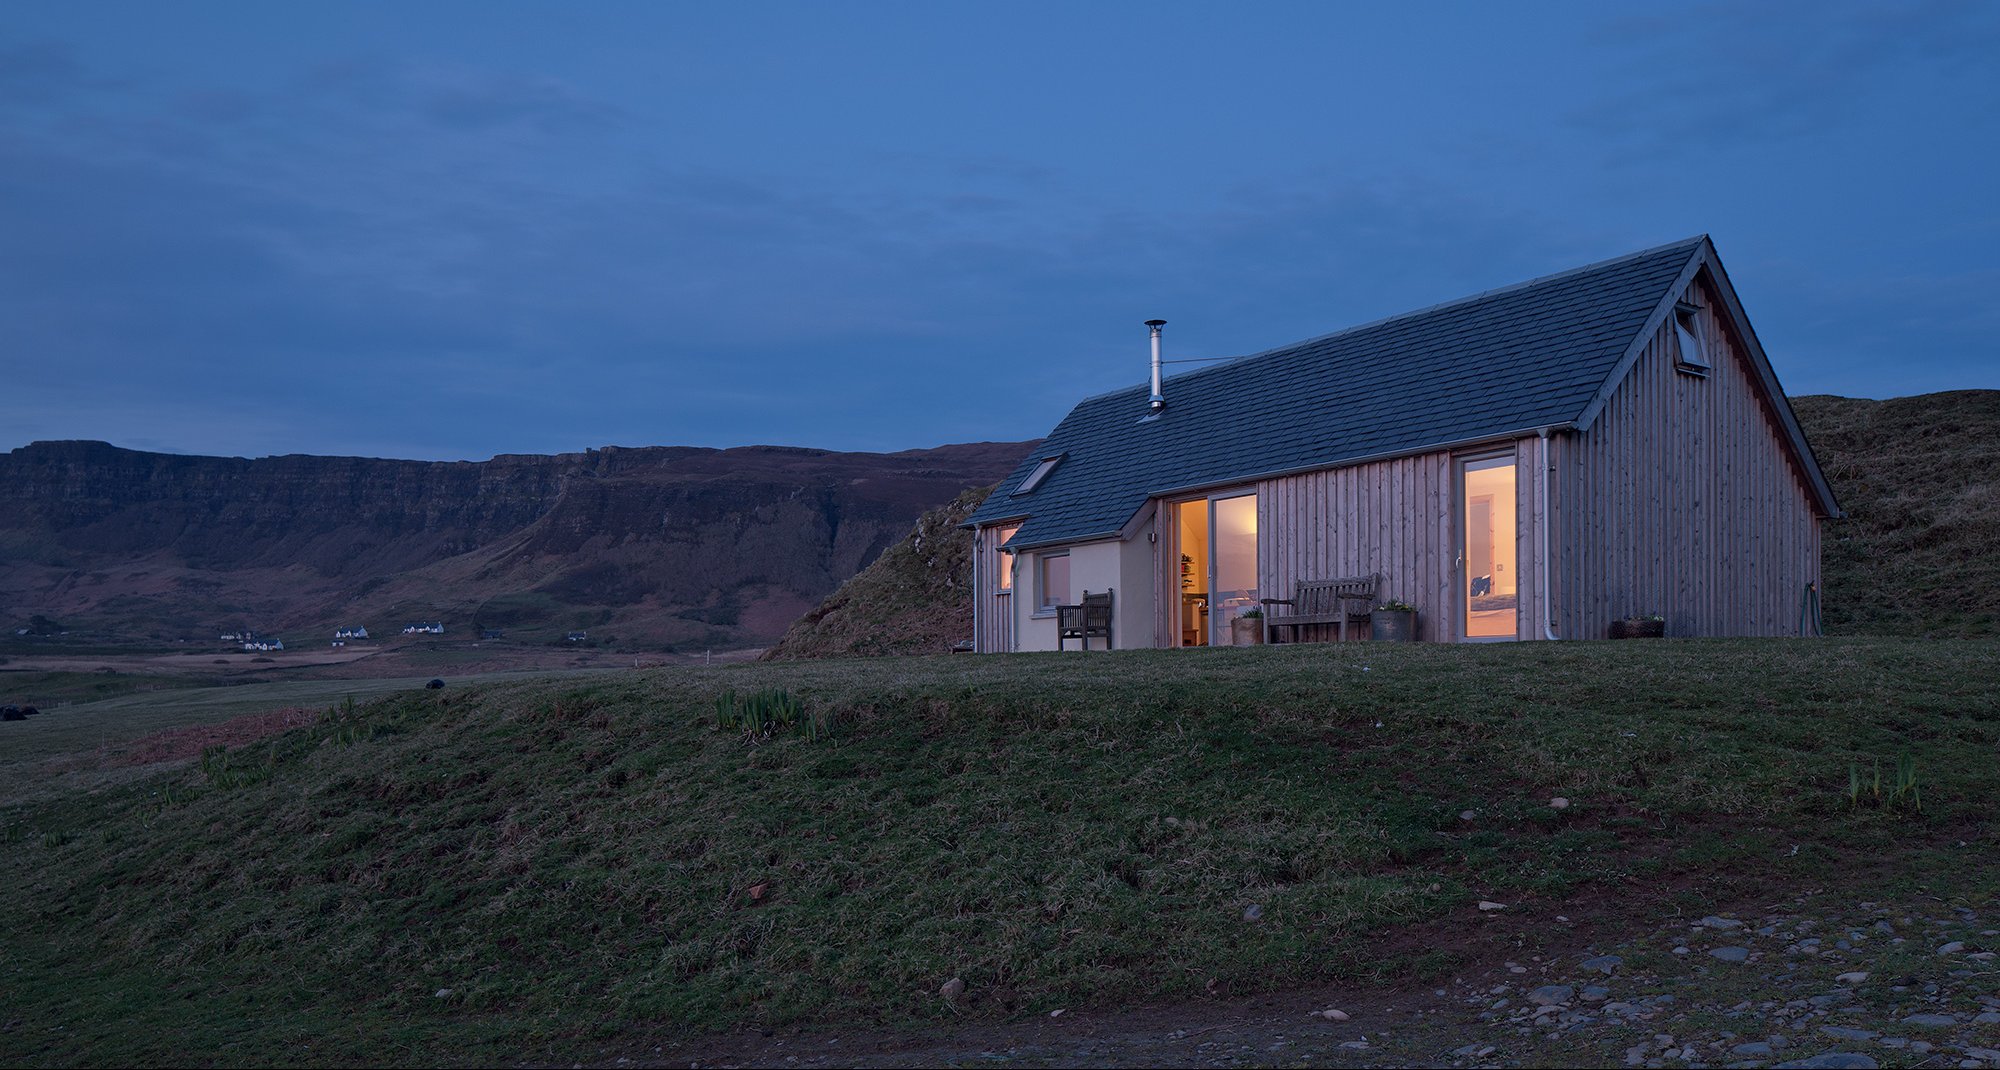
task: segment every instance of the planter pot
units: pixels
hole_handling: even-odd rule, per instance
[[[1374,640],[1407,642],[1416,640],[1417,611],[1396,611],[1374,610],[1371,615],[1371,636]]]
[[[1264,641],[1264,619],[1260,617],[1254,618],[1239,617],[1230,621],[1233,646],[1263,645]]]

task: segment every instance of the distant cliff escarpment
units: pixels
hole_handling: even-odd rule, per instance
[[[1030,443],[976,443],[880,455],[785,448],[613,448],[553,456],[500,456],[484,462],[428,462],[307,456],[243,459],[153,454],[92,442],[40,442],[0,455],[0,624],[43,615],[86,633],[139,639],[194,637],[242,628],[310,633],[361,624],[377,634],[418,619],[559,642],[578,629],[640,645],[726,648],[764,644],[905,535],[925,510],[1006,475]]]

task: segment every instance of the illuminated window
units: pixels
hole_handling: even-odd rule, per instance
[[[998,552],[994,555],[997,562],[997,582],[996,589],[999,593],[1006,594],[1010,593],[1013,585],[1013,572],[1017,554]],[[1019,529],[1021,525],[1017,523],[994,528],[992,532],[993,546],[997,548],[1003,546]]]
[[[1066,603],[1069,597],[1070,572],[1068,551],[1041,554],[1038,558],[1039,608],[1043,610],[1053,610],[1056,606]]]
[[[1048,476],[1063,458],[1061,454],[1043,458],[1029,475],[1009,496],[1025,495],[1035,490]]]

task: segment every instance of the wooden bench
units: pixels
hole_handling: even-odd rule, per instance
[[[1112,591],[1108,590],[1098,595],[1092,595],[1086,589],[1079,604],[1058,606],[1058,649],[1063,650],[1068,639],[1079,639],[1082,650],[1087,650],[1090,638],[1100,637],[1105,640],[1107,650],[1112,649]]]
[[[1265,608],[1266,641],[1276,644],[1278,628],[1293,628],[1293,640],[1297,641],[1299,626],[1337,624],[1341,642],[1346,640],[1348,623],[1368,621],[1380,579],[1380,574],[1325,580],[1297,581],[1292,599],[1259,599]],[[1274,616],[1271,607],[1288,605],[1290,612]]]

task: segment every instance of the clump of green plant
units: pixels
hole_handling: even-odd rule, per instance
[[[1895,759],[1891,782],[1885,788],[1880,761],[1872,762],[1869,773],[1864,774],[1858,762],[1850,763],[1848,792],[1851,806],[1857,808],[1865,803],[1887,810],[1907,809],[1912,812],[1922,812],[1921,792],[1914,756],[1905,751]]]
[[[262,761],[241,762],[232,760],[225,745],[214,745],[204,748],[200,761],[200,767],[208,783],[216,787],[228,790],[244,788],[269,780],[275,772],[277,763],[276,750],[266,747]]]
[[[725,731],[742,731],[753,737],[765,737],[802,726],[808,740],[818,741],[831,735],[832,717],[808,710],[801,699],[782,689],[767,689],[740,696],[733,689],[724,692],[713,701],[718,727]]]
[[[1382,612],[1416,612],[1415,606],[1401,600],[1391,600],[1376,605],[1375,610]]]
[[[1265,615],[1262,609],[1258,607],[1254,607],[1244,611],[1240,614],[1240,618],[1245,619],[1262,619]]]

